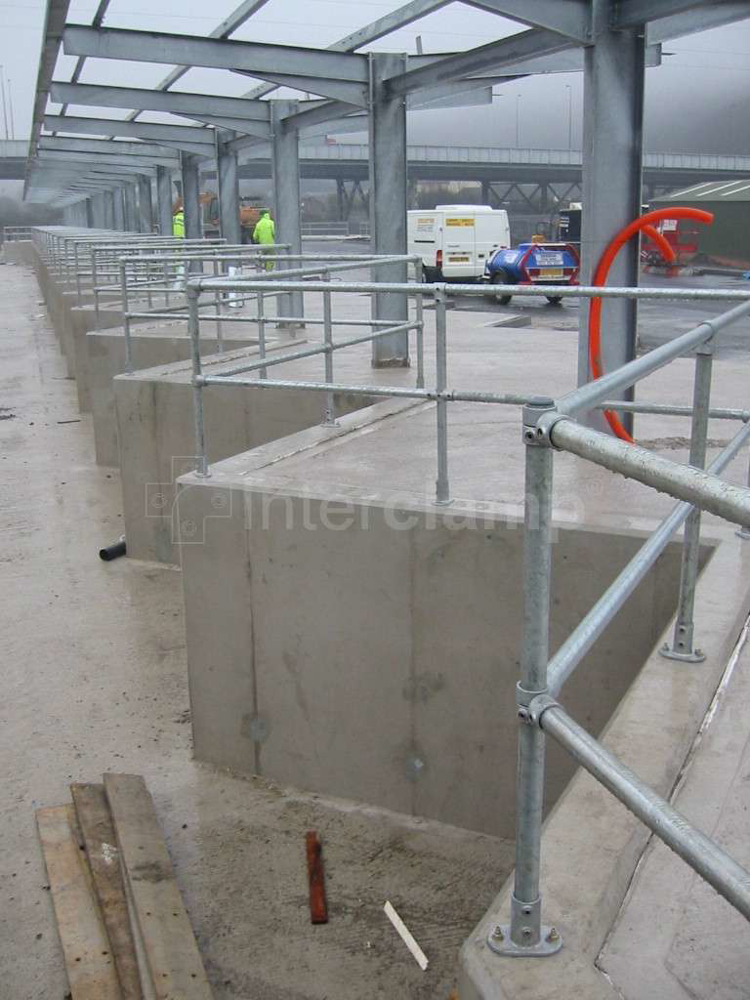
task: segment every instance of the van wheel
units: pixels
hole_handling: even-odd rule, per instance
[[[422,276],[423,283],[434,283],[442,280],[442,276],[440,269],[423,265]]]
[[[546,296],[548,302],[552,305],[556,306],[561,304],[562,300],[562,296]]]
[[[491,284],[498,284],[505,285],[514,283],[510,279],[508,273],[503,269],[499,269],[492,275]],[[499,294],[495,296],[499,304],[506,305],[511,302],[512,296],[505,294]]]

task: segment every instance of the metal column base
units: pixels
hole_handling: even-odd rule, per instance
[[[517,945],[511,938],[511,929],[509,924],[497,925],[487,939],[487,944],[492,951],[500,956],[525,958],[534,957],[547,957],[557,953],[562,948],[562,937],[554,927],[542,925],[540,929],[541,934],[539,942],[529,946]]]
[[[704,661],[706,657],[705,653],[701,649],[696,649],[690,652],[681,653],[675,650],[665,643],[659,650],[660,654],[665,658],[687,662],[695,663]]]

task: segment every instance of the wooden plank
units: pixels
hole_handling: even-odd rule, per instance
[[[104,774],[105,789],[115,827],[122,864],[131,894],[138,927],[144,943],[149,971],[157,1000],[212,1000],[212,994],[193,932],[174,875],[170,857],[156,815],[152,799],[141,776],[118,774]]]
[[[322,856],[322,847],[317,831],[307,831],[306,836],[306,850],[308,869],[309,901],[312,924],[324,924],[328,922],[328,913],[326,895],[324,866]]]
[[[79,845],[73,805],[38,809],[36,816],[71,994],[73,1000],[123,1000],[110,946],[95,896],[93,885],[84,854]]]
[[[86,852],[96,894],[110,943],[120,984],[123,1000],[143,1000],[139,971],[114,827],[103,784],[71,784],[71,791],[79,828]]]

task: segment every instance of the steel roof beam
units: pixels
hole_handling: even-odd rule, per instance
[[[289,46],[228,40],[214,40],[205,37],[108,28],[93,29],[86,26],[68,25],[62,34],[65,54],[140,62],[173,63],[190,67],[202,67],[263,73],[280,73],[299,76],[315,76],[327,79],[367,83],[369,78],[369,63],[366,56]]]
[[[178,166],[178,156],[171,148],[150,143],[134,141],[115,141],[86,138],[78,138],[66,136],[56,136],[42,135],[39,140],[39,149],[92,153],[101,153],[121,157],[135,156],[148,158],[153,157],[157,161],[167,161],[168,165],[174,164]]]
[[[348,35],[327,47],[327,51],[342,52],[352,52],[385,36],[447,5],[452,0],[412,0],[407,4]],[[257,98],[267,95],[276,89],[275,85],[261,84],[242,96],[249,98]]]
[[[693,11],[700,8],[720,8],[723,4],[723,0],[714,0],[710,4],[704,0],[619,0],[611,5],[610,27],[615,30],[627,29],[640,26],[659,19]]]
[[[186,126],[179,126],[94,118],[66,117],[45,114],[43,121],[45,127],[52,131],[64,131],[84,134],[121,136],[150,139],[160,144],[208,156],[212,155],[214,142],[213,133],[209,130]]]
[[[212,31],[208,37],[214,39],[226,39],[239,27],[249,19],[269,1],[267,0],[245,0],[228,18],[223,21]],[[158,85],[156,89],[163,92],[168,91],[172,85],[185,75],[191,67],[187,66],[179,66],[172,70]],[[130,120],[135,120],[140,112],[136,111]]]
[[[92,27],[98,27],[102,24],[111,0],[101,0],[95,13],[91,23]],[[77,83],[79,79],[86,61],[85,57],[79,57],[74,68],[71,78],[71,83]],[[63,103],[60,113],[65,116],[67,110],[67,104]]]
[[[591,8],[586,0],[522,0],[462,0],[465,4],[486,11],[532,26],[554,31],[581,44],[588,44],[591,40]]]
[[[33,111],[29,152],[29,156],[33,157],[41,127],[41,123],[47,104],[49,86],[55,66],[69,9],[70,0],[47,0],[45,19]]]
[[[369,99],[369,89],[367,85],[348,81],[331,80],[313,76],[297,76],[278,73],[240,70],[242,74],[256,77],[260,76],[274,83],[272,90],[276,87],[289,87],[304,92],[317,94],[323,97],[367,108]]]
[[[140,174],[145,173],[153,174],[157,165],[147,160],[140,160],[133,158],[133,162],[126,162],[115,159],[108,160],[97,155],[74,154],[69,156],[64,153],[40,150],[34,163],[45,165],[66,165],[70,164],[79,168],[97,169],[101,168],[114,169],[124,173]]]
[[[693,9],[686,13],[675,14],[648,23],[646,36],[649,43],[658,43],[700,32],[750,18],[750,6],[746,0],[739,0],[739,2],[727,2],[712,4],[705,4],[702,8]]]
[[[177,92],[169,93],[136,88],[53,82],[50,88],[50,99],[59,103],[75,105],[163,112],[191,117],[195,111],[212,116],[232,117],[261,122],[269,122],[268,102],[255,101],[201,94]]]
[[[503,68],[517,72],[516,67],[524,61],[541,56],[552,55],[573,47],[575,43],[560,34],[542,29],[531,29],[465,52],[445,57],[419,69],[410,70],[386,80],[386,87],[392,95],[405,94],[425,87],[429,87],[448,82],[485,70],[499,70]]]

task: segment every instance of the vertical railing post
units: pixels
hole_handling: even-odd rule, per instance
[[[422,258],[417,258],[414,263],[415,269],[415,280],[418,286],[415,297],[417,326],[416,331],[417,363],[417,371],[416,388],[424,388],[424,330],[423,293],[421,289],[424,279]]]
[[[553,954],[561,948],[561,937],[555,928],[543,926],[541,922],[540,866],[545,774],[545,737],[541,728],[532,720],[529,706],[534,698],[548,693],[547,678],[550,620],[553,462],[554,453],[548,441],[537,433],[537,420],[550,406],[551,400],[523,407],[523,432],[526,445],[524,555],[523,582],[524,606],[521,678],[517,688],[519,729],[516,807],[516,865],[510,924],[495,927],[487,940],[491,949],[501,955],[541,957]]]
[[[699,649],[694,647],[694,606],[696,585],[700,558],[701,509],[695,505],[686,519],[684,531],[678,609],[672,645],[666,644],[659,650],[664,657],[689,662],[702,662],[706,655]],[[712,343],[708,341],[697,349],[694,388],[689,465],[704,470],[706,462],[713,354]]]
[[[222,295],[221,291],[217,289],[214,296],[216,313],[217,353],[224,353],[223,330],[221,318],[221,309]],[[213,264],[213,272],[214,278],[219,278],[221,274],[220,269],[220,262],[218,258],[214,257]]]
[[[202,371],[200,345],[200,321],[198,303],[200,293],[198,288],[188,285],[186,289],[188,312],[188,331],[191,341],[192,379],[193,391],[196,474],[205,477],[209,476],[205,444],[205,428],[204,423]]]
[[[258,325],[259,349],[259,355],[261,360],[265,360],[266,354],[266,329],[265,306],[264,292],[259,290],[256,297]],[[263,379],[267,378],[267,368],[263,367],[259,369],[259,377]]]
[[[439,397],[436,404],[437,418],[437,461],[436,504],[450,504],[450,493],[448,469],[448,440],[447,401]],[[436,388],[441,394],[447,387],[447,338],[446,297],[444,291],[440,290],[435,295],[436,335]]]
[[[127,262],[126,258],[121,258],[119,265],[122,307],[123,311],[123,325],[125,356],[125,369],[128,374],[133,372],[131,333],[127,284]]]
[[[333,382],[333,335],[332,312],[332,297],[330,288],[323,291],[323,322],[324,342],[326,347],[325,356],[325,381],[329,384]],[[325,398],[325,406],[324,425],[329,426],[335,426],[336,421],[334,392],[327,392]],[[324,268],[322,273],[324,281],[330,282],[330,272]]]

